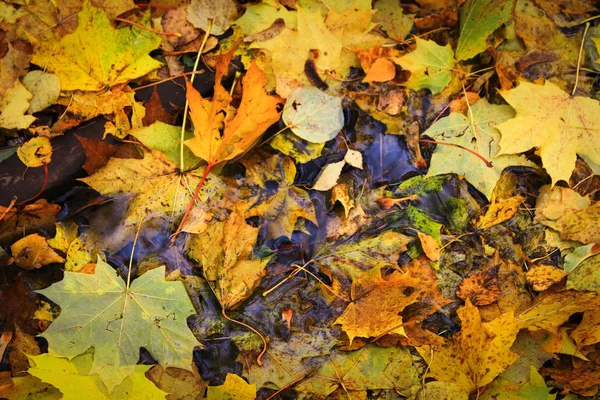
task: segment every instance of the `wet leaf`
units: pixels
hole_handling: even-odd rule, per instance
[[[248,150],[264,132],[267,128],[279,119],[278,107],[282,100],[277,96],[269,96],[265,89],[267,80],[263,72],[256,63],[252,64],[242,81],[243,91],[241,103],[237,110],[231,109],[231,97],[226,89],[221,85],[221,80],[227,73],[234,49],[220,57],[216,69],[214,93],[212,102],[203,98],[195,88],[187,81],[187,96],[190,106],[190,113],[194,126],[194,138],[184,141],[194,154],[212,165],[235,158]],[[218,129],[223,129],[222,135]]]
[[[31,125],[36,119],[36,118],[30,115],[24,115],[30,106],[30,101],[33,96],[19,81],[16,81],[13,87],[5,91],[0,98],[0,128],[9,129],[25,129]]]
[[[309,87],[296,90],[290,94],[285,104],[282,116],[283,120],[290,129],[298,136],[312,143],[321,143],[326,142],[334,138],[342,128],[344,123],[344,118],[341,106],[341,98],[330,96],[316,88]]]
[[[138,365],[134,367],[135,372],[129,376],[109,393],[104,385],[97,375],[91,374],[93,351],[88,351],[72,359],[53,357],[47,354],[28,357],[32,365],[28,372],[41,380],[52,385],[61,391],[64,399],[79,399],[83,393],[95,399],[131,399],[141,396],[148,399],[165,399],[165,393],[156,387],[144,374],[152,366],[144,365]]]
[[[470,392],[489,383],[517,359],[518,355],[512,352],[510,348],[520,328],[511,312],[505,313],[500,317],[489,322],[482,322],[478,309],[468,301],[466,305],[457,311],[461,321],[462,327],[460,332],[456,334],[441,347],[437,346],[424,346],[416,348],[429,364],[429,375],[440,381],[458,384],[465,392]]]
[[[416,38],[416,50],[393,60],[403,68],[410,71],[411,75],[405,85],[413,90],[428,89],[434,94],[440,93],[450,82],[452,73],[451,70],[455,64],[453,52],[450,45],[440,46],[435,41]]]
[[[501,93],[504,98],[516,111],[515,117],[496,126],[502,135],[499,155],[522,153],[536,146],[539,150],[543,165],[555,184],[560,180],[568,181],[574,168],[577,155],[594,164],[600,164],[600,146],[595,139],[600,133],[600,106],[597,101],[581,96],[571,96],[550,81],[545,81],[544,86],[522,81],[517,88]]]
[[[14,243],[11,247],[11,252],[15,260],[15,264],[21,268],[28,270],[33,270],[52,263],[62,263],[66,261],[51,248],[45,238],[37,234],[31,234]]]
[[[104,10],[94,7],[87,0],[78,15],[78,26],[76,31],[63,37],[58,43],[54,40],[42,41],[36,41],[32,62],[55,74],[60,80],[61,90],[76,90],[99,91],[119,84],[128,82],[160,67],[161,63],[151,58],[148,53],[160,45],[160,36],[135,27],[118,29],[113,28]]]
[[[312,188],[310,188],[314,190],[325,191],[329,190],[335,186],[341,174],[343,166],[347,163],[343,160],[341,161],[328,164],[322,169],[315,182]]]
[[[17,149],[17,154],[20,160],[28,167],[39,167],[44,165],[50,163],[52,154],[52,147],[50,141],[47,137],[35,137]]]
[[[252,400],[256,399],[256,385],[247,383],[246,381],[237,375],[228,373],[224,384],[220,386],[209,386],[207,396],[207,400]]]
[[[469,59],[484,51],[489,47],[488,42],[488,37],[498,28],[512,17],[513,0],[469,0],[461,5],[459,14],[460,24],[460,35],[456,50],[456,58],[458,61]]]
[[[432,176],[447,173],[456,173],[462,175],[488,198],[490,198],[495,185],[504,169],[512,165],[534,165],[522,157],[508,155],[500,156],[499,149],[500,133],[495,127],[498,123],[504,122],[514,115],[509,106],[503,105],[493,105],[482,99],[472,105],[468,116],[458,113],[452,113],[431,126],[424,134],[431,137],[440,142],[463,146],[473,151],[492,163],[493,167],[489,168],[480,158],[460,148],[444,145],[438,145],[432,157],[431,164],[427,176]]]
[[[74,357],[94,346],[95,352],[90,374],[97,373],[110,392],[135,371],[140,347],[144,347],[165,367],[174,367],[191,370],[192,352],[198,342],[187,326],[186,317],[196,313],[181,282],[164,280],[165,266],[151,270],[132,282],[131,287],[126,284],[110,265],[98,258],[94,275],[66,272],[63,280],[38,292],[61,306],[61,314],[42,335],[49,343],[49,354],[58,357]]]

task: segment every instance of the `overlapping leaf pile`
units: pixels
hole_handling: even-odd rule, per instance
[[[127,1],[68,0],[59,2],[0,1],[0,172],[6,164],[44,170],[44,185],[0,205],[0,398],[54,398],[285,399],[572,399],[598,396],[600,377],[600,110],[597,81],[600,74],[600,32],[595,1],[493,0],[263,0],[250,3],[231,0],[162,0],[144,4]],[[84,171],[69,171],[69,176],[52,175],[66,161],[63,140],[84,122],[103,125],[103,141],[77,136],[86,155]],[[170,105],[154,88],[168,85],[187,94]]]

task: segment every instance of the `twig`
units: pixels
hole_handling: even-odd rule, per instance
[[[47,163],[43,162],[44,173],[45,175],[42,187],[39,192],[32,197],[29,198],[20,202],[19,204],[22,205],[33,200],[34,200],[41,195],[44,191],[46,187],[48,182],[49,174],[48,170]]]
[[[460,148],[472,154],[480,159],[485,163],[488,168],[493,168],[493,163],[478,153],[463,146],[457,144],[441,142],[430,140],[428,140],[420,139],[419,142],[424,143],[429,143],[443,145],[451,146]]]
[[[137,27],[143,30],[144,30],[160,35],[170,37],[179,37],[183,36],[180,33],[176,32],[173,33],[169,32],[163,32],[149,28],[135,22],[125,19],[118,17],[114,19],[117,21],[124,22]]]
[[[258,330],[247,324],[243,322],[233,319],[227,315],[224,307],[222,307],[222,313],[223,317],[229,321],[236,323],[247,328],[258,335],[262,340],[263,342],[263,349],[257,358],[257,364],[262,367],[263,365],[262,358],[266,352],[267,350],[267,343],[266,339],[263,334],[261,334]]]
[[[576,75],[574,87],[572,92],[572,96],[574,96],[578,85],[579,78],[579,74],[581,63],[581,61],[585,39],[589,26],[589,22],[587,22],[585,28],[581,42],[579,52],[577,63],[577,66]]]
[[[144,85],[133,88],[134,91],[140,90],[145,88],[154,86],[174,80],[178,78],[183,77],[189,75],[202,74],[206,71],[203,70],[199,70],[201,71],[192,71],[183,73],[163,79],[159,81]]]
[[[6,215],[12,208],[15,204],[17,199],[16,195],[15,197],[14,195],[9,205],[0,216],[0,221],[2,221]]]

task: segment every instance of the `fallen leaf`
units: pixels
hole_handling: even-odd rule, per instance
[[[595,255],[584,260],[569,273],[567,280],[566,288],[582,291],[592,291],[600,294],[600,255]]]
[[[168,400],[194,400],[200,395],[204,395],[208,383],[203,380],[196,369],[192,372],[183,369],[171,368],[164,368],[159,365],[156,365],[146,372],[145,376],[149,379],[161,390],[168,393],[165,398]]]
[[[17,80],[12,88],[5,91],[0,99],[0,128],[9,129],[26,129],[37,119],[30,115],[24,115],[30,106],[30,100],[32,99],[33,95]]]
[[[135,27],[118,29],[113,28],[104,10],[94,7],[87,0],[78,15],[78,26],[74,33],[63,36],[60,40],[34,41],[34,51],[32,62],[55,74],[60,80],[61,90],[76,90],[99,91],[140,77],[161,66],[161,63],[151,58],[148,53],[160,45],[160,36]]]
[[[119,145],[111,144],[106,141],[91,139],[83,137],[84,136],[75,135],[77,139],[83,148],[86,154],[86,160],[82,167],[86,171],[88,175],[92,175],[97,171],[106,166],[111,158],[122,158],[126,159],[133,158],[138,158],[140,154],[137,146],[127,143],[123,143]]]
[[[269,145],[280,152],[293,158],[297,163],[305,163],[321,156],[322,151],[326,143],[312,143],[300,138],[288,129],[287,129],[275,136],[269,141]]]
[[[349,149],[346,153],[344,157],[344,161],[353,167],[363,170],[363,159],[362,155],[359,151],[355,150]]]
[[[477,222],[477,228],[484,229],[500,224],[509,220],[513,217],[518,210],[521,204],[525,201],[524,197],[518,195],[507,198],[497,199],[491,203],[485,213]]]
[[[385,82],[394,79],[396,72],[394,64],[390,60],[383,58],[379,58],[372,64],[365,77],[362,82]]]
[[[417,232],[423,251],[429,260],[434,261],[440,261],[440,255],[441,247],[438,241],[434,237],[421,232]]]
[[[39,167],[44,165],[50,163],[52,154],[52,147],[50,141],[47,137],[36,137],[31,139],[17,149],[17,154],[20,160],[28,167]]]
[[[217,36],[225,33],[238,16],[237,3],[233,0],[221,0],[217,1],[207,0],[192,0],[187,9],[187,19],[196,27]]]
[[[556,394],[550,394],[552,388],[547,386],[543,378],[534,366],[530,366],[530,374],[528,382],[523,385],[516,390],[510,390],[513,389],[510,385],[504,386],[502,385],[503,381],[496,381],[487,387],[480,399],[484,400],[553,400],[556,398]]]
[[[55,263],[62,263],[66,260],[56,253],[48,244],[45,238],[37,234],[31,234],[15,242],[11,247],[11,252],[15,260],[16,265],[26,270],[31,270],[40,268],[43,266]]]
[[[267,220],[267,236],[272,239],[281,236],[291,237],[298,220],[302,218],[315,224],[317,223],[314,207],[307,192],[293,185],[296,173],[296,167],[290,158],[279,155],[265,157],[258,154],[246,156],[240,160],[246,168],[246,176],[253,192],[249,200],[252,205],[248,208],[248,216],[259,216]],[[276,191],[267,190],[269,181],[277,183]]]
[[[22,209],[17,207],[7,208],[0,205],[0,215],[5,215],[0,221],[0,241],[3,243],[10,243],[24,236],[42,229],[51,229],[54,224],[56,215],[62,208],[56,204],[49,204],[46,199],[41,199],[32,204],[25,205]]]
[[[595,223],[600,219],[600,201],[582,210],[573,212],[565,215],[556,220],[556,223],[553,227],[560,232],[562,239],[577,241],[586,244],[596,243],[600,242],[600,232],[596,227]]]
[[[42,335],[49,343],[49,356],[73,358],[94,346],[95,353],[89,374],[98,374],[110,392],[136,370],[140,347],[146,348],[163,367],[174,367],[191,370],[193,348],[199,344],[187,326],[186,317],[196,313],[181,281],[166,282],[164,278],[165,266],[147,272],[127,286],[110,265],[98,258],[94,275],[65,272],[64,279],[45,289],[37,291],[62,307],[61,314]]]
[[[488,38],[492,33],[506,22],[512,17],[513,0],[468,0],[461,5],[459,12],[460,30],[460,34],[456,50],[456,58],[458,61],[472,58],[488,48]]]
[[[64,399],[79,399],[84,392],[89,398],[100,399],[128,399],[134,396],[142,396],[146,399],[164,399],[166,393],[156,387],[144,374],[152,366],[146,365],[135,365],[133,373],[117,386],[108,392],[98,376],[90,373],[93,363],[93,351],[88,351],[71,359],[54,357],[47,354],[28,357],[32,366],[27,371],[32,375],[52,385],[61,391]]]
[[[312,143],[321,143],[326,142],[336,137],[339,132],[343,128],[344,118],[340,98],[331,96],[314,87],[308,87],[296,90],[290,94],[285,104],[282,116],[283,120],[290,129],[298,136]]]
[[[546,290],[553,285],[560,282],[568,275],[567,271],[558,268],[551,265],[540,264],[532,266],[527,272],[526,275],[527,282],[531,285],[534,290],[538,291],[542,291]]]
[[[584,97],[570,95],[551,82],[547,80],[542,86],[527,82],[521,82],[517,88],[501,93],[504,98],[516,111],[517,116],[496,126],[502,135],[499,155],[522,153],[536,146],[539,150],[543,166],[551,177],[553,185],[560,180],[568,181],[574,168],[577,154],[590,163],[600,164],[600,146],[595,139],[600,133],[600,106],[596,100]]]
[[[343,168],[346,163],[343,159],[342,161],[331,163],[326,165],[321,171],[317,177],[316,181],[311,189],[321,191],[325,191],[329,190],[335,186],[341,174]]]
[[[440,93],[450,82],[452,74],[451,70],[453,69],[455,64],[453,52],[450,45],[440,46],[435,41],[421,39],[416,37],[416,50],[415,50],[401,57],[392,59],[395,63],[399,64],[402,68],[410,71],[411,75],[407,82],[404,83],[405,86],[414,90],[429,89],[434,95]]]
[[[58,100],[60,93],[60,81],[56,75],[51,74],[36,70],[37,71],[30,71],[23,79],[23,84],[25,87],[33,96],[30,101],[29,114],[32,114],[43,110],[53,104]]]
[[[351,345],[355,337],[369,338],[376,337],[389,333],[397,333],[404,334],[402,327],[403,319],[399,315],[405,307],[417,301],[420,293],[419,289],[421,282],[410,275],[397,273],[383,278],[379,275],[379,269],[377,269],[378,274],[371,279],[364,279],[360,281],[360,286],[365,288],[366,293],[358,294],[346,308],[343,314],[335,320],[335,324],[341,324],[342,328],[347,334]]]
[[[433,155],[427,176],[432,176],[447,173],[456,173],[462,175],[488,198],[490,197],[495,185],[504,169],[509,166],[514,165],[534,166],[523,157],[513,156],[500,156],[498,144],[500,140],[500,133],[494,126],[499,123],[507,120],[514,114],[508,105],[493,105],[482,99],[471,106],[471,111],[468,117],[458,113],[453,113],[434,124],[422,134],[432,137],[440,142],[464,146],[492,162],[493,168],[487,167],[483,161],[476,156],[462,149],[445,145],[438,145]]]
[[[482,323],[478,309],[467,300],[466,304],[456,312],[461,320],[461,331],[453,335],[451,340],[447,340],[444,346],[427,346],[417,347],[417,350],[430,366],[428,376],[433,377],[439,381],[457,384],[463,390],[469,393],[492,382],[500,373],[517,360],[519,356],[510,350],[519,330],[519,327],[512,313],[508,312],[490,322]]]
[[[233,23],[241,28],[244,34],[249,35],[254,35],[267,29],[273,25],[277,19],[284,21],[286,27],[290,29],[297,29],[297,18],[295,12],[289,10],[277,1],[264,1],[257,4],[253,4],[247,7],[243,15]]]
[[[266,272],[265,269],[271,257],[259,258],[253,257],[253,248],[257,238],[259,227],[253,227],[246,223],[243,207],[238,206],[222,221],[212,222],[202,234],[190,236],[186,244],[186,249],[189,256],[200,263],[203,269],[206,280],[210,283],[216,296],[223,308],[229,310],[233,309],[250,296]],[[220,246],[214,246],[217,242]]]
[[[392,0],[376,0],[373,6],[377,11],[373,17],[373,22],[380,24],[382,30],[392,39],[399,42],[402,42],[410,32],[413,26],[413,22],[409,15],[403,15],[402,7],[398,7],[397,2]]]
[[[256,400],[256,385],[247,383],[244,379],[235,374],[227,373],[224,385],[218,386],[208,386],[207,399],[210,400]]]
[[[540,330],[545,330],[549,332],[556,332],[561,325],[568,320],[572,314],[592,310],[597,310],[599,307],[597,294],[588,292],[580,292],[572,290],[566,290],[549,294],[540,299],[528,309],[516,316],[516,319],[521,329],[525,328],[532,332]]]
[[[463,299],[468,300],[473,304],[479,306],[487,305],[493,303],[501,297],[501,289],[498,280],[498,268],[495,262],[491,262],[490,264],[479,270],[473,271],[465,277],[459,286],[456,292],[456,296]]]
[[[201,158],[211,165],[215,165],[234,158],[244,153],[253,145],[266,129],[279,119],[278,106],[282,100],[277,96],[269,96],[265,89],[267,80],[263,72],[254,61],[242,81],[243,91],[241,103],[237,111],[232,110],[230,105],[231,97],[228,92],[221,84],[221,79],[227,73],[230,61],[234,51],[235,47],[220,58],[216,68],[214,93],[212,102],[203,98],[188,80],[186,95],[190,105],[190,113],[194,126],[194,137],[184,142],[195,155]]]
[[[586,346],[598,343],[600,342],[600,314],[595,310],[590,310],[583,313],[583,318],[579,324],[570,334],[571,338],[575,341],[580,348]]]

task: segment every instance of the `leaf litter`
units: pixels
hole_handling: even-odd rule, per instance
[[[264,0],[250,4],[230,0],[144,3],[69,0],[61,3],[0,2],[0,245],[1,397],[79,398],[84,392],[97,398],[242,399],[307,398],[384,399],[572,399],[597,396],[599,386],[600,258],[598,254],[599,146],[597,5],[590,2],[424,0],[410,3],[356,0]],[[73,156],[81,161],[76,169],[64,167]]]

